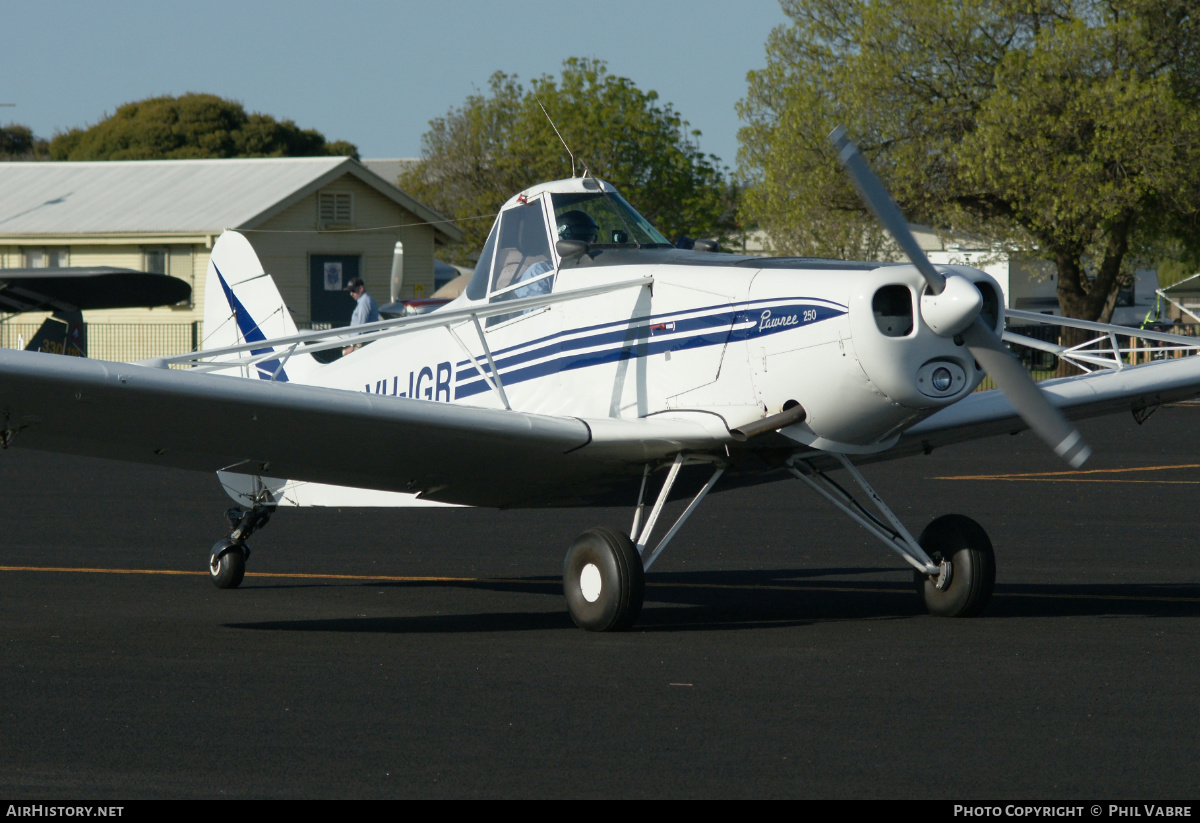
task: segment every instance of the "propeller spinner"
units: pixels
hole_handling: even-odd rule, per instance
[[[1076,428],[1051,404],[1002,341],[980,317],[983,300],[978,288],[966,278],[954,275],[947,276],[935,268],[918,244],[905,219],[878,177],[873,173],[843,127],[838,126],[829,137],[837,151],[838,157],[865,203],[925,279],[928,287],[920,302],[921,319],[938,335],[948,338],[960,334],[977,363],[989,374],[1028,426],[1073,468],[1078,468],[1089,458],[1091,451]]]

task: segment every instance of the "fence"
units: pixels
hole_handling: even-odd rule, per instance
[[[184,354],[198,350],[202,341],[202,322],[197,321],[188,323],[87,323],[87,345],[89,358],[117,362],[132,362],[151,358]],[[26,348],[41,326],[37,323],[6,321],[0,323],[0,348]],[[302,322],[297,324],[300,331],[326,329],[331,328],[331,323],[317,324]]]
[[[88,323],[87,328],[87,349],[89,358],[119,362],[131,362],[143,359],[188,353],[197,349],[200,341],[201,323],[197,321],[189,323]],[[36,323],[0,322],[0,348],[23,348],[29,344],[41,325]]]

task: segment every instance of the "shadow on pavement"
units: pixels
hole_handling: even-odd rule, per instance
[[[647,579],[646,601],[635,630],[645,632],[755,629],[797,626],[819,621],[925,617],[910,580],[893,569],[866,568],[860,569],[832,568],[813,570],[770,570],[653,574]],[[1200,617],[1200,586],[1138,584],[1014,585],[998,585],[982,620],[1039,617],[1102,616],[1127,617]],[[321,619],[226,624],[231,628],[276,631],[381,632],[388,633],[459,633],[558,630],[575,628],[564,607],[561,611],[524,611],[419,616]],[[554,577],[526,577],[465,581],[331,581],[328,586],[439,590],[457,589],[562,596],[561,582]],[[873,579],[886,572],[890,580]],[[298,587],[321,586],[308,581]]]

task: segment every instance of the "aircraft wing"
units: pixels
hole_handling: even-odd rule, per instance
[[[1200,397],[1200,355],[1104,371],[1081,377],[1045,381],[1038,384],[1050,401],[1070,419],[1080,419],[1123,411],[1136,411],[1163,403]],[[910,455],[936,447],[992,435],[1016,433],[1028,428],[1000,391],[988,391],[974,394],[917,424],[904,433],[894,448],[878,456],[885,459]]]
[[[0,440],[6,445],[214,472],[220,470],[346,486],[413,493],[430,500],[493,507],[594,505],[633,499],[643,464],[686,451],[715,453],[731,440],[715,415],[682,415],[634,420],[590,420],[487,409],[367,393],[0,349]],[[1051,402],[1073,420],[1200,396],[1200,356],[1041,383]],[[1001,392],[977,393],[910,428],[890,450],[858,459],[864,462],[891,459],[966,440],[1024,430],[1026,426]],[[736,451],[779,450],[786,438],[771,434],[733,447]]]
[[[439,501],[494,507],[595,504],[608,488],[617,489],[639,480],[643,462],[687,449],[715,445],[711,427],[685,421],[587,421],[300,385],[0,349],[0,427],[5,445],[208,471],[222,470],[416,494]]]
[[[68,308],[82,311],[172,305],[188,299],[191,293],[191,286],[180,278],[111,267],[70,267],[64,268],[0,269],[0,312],[54,311]]]

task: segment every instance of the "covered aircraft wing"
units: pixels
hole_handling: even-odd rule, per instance
[[[30,268],[0,269],[0,310],[9,313],[74,309],[81,311],[173,305],[189,299],[192,287],[186,282],[171,276],[110,267],[70,267],[66,268]]]
[[[705,427],[685,421],[603,421],[591,425],[583,420],[487,409],[366,393],[0,349],[0,425],[6,445],[208,471],[224,470],[365,488],[414,493],[446,502],[495,507],[587,504],[604,498],[606,490],[640,478],[640,462],[715,442]]]

